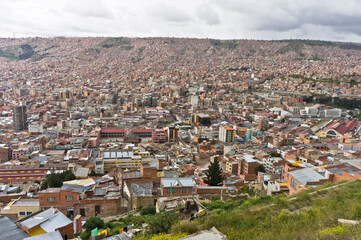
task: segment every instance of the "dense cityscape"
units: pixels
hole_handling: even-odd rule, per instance
[[[261,41],[255,40],[225,40],[182,38],[116,38],[94,37],[82,38],[68,37],[35,38],[1,38],[0,43],[0,218],[1,239],[56,239],[320,239],[358,239],[361,214],[361,206],[341,197],[353,193],[349,199],[360,199],[361,157],[361,98],[361,44],[341,42],[302,40]],[[296,225],[313,222],[315,226],[300,229]],[[278,238],[272,238],[271,228],[280,234]]]

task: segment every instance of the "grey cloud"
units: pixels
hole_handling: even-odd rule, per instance
[[[220,23],[220,18],[219,16],[209,4],[203,3],[205,4],[202,4],[197,8],[196,15],[199,19],[203,20],[206,24],[211,25],[216,25]]]
[[[12,32],[18,32],[26,36],[51,36],[55,35],[74,36],[99,36],[103,35],[126,36],[158,36],[203,37],[229,39],[234,38],[271,39],[289,38],[292,34],[296,34],[301,38],[308,38],[328,40],[361,41],[361,1],[353,0],[204,0],[106,0],[0,0],[0,37],[7,36],[12,36]]]
[[[79,1],[69,1],[67,5],[65,6],[64,10],[82,17],[92,17],[109,19],[113,19],[114,17],[113,13],[103,4],[101,0],[86,0],[82,1],[78,0]]]
[[[173,5],[170,5],[166,3],[162,2],[159,3],[153,6],[151,6],[148,12],[149,16],[170,22],[178,23],[182,23],[187,22],[191,20],[191,17],[184,11],[177,7]]]
[[[219,7],[229,11],[235,12],[246,17],[252,24],[249,25],[249,29],[254,30],[281,32],[300,29],[307,24],[318,25],[356,34],[360,36],[361,20],[361,14],[355,11],[351,11],[355,8],[360,10],[361,4],[353,1],[343,1],[327,0],[316,1],[306,0],[300,1],[278,0],[271,1],[269,0],[247,0],[243,1],[235,0],[222,0],[222,2],[214,0],[214,3],[217,3]],[[347,3],[353,3],[351,8]]]

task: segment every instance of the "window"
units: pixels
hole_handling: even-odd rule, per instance
[[[48,199],[48,203],[49,202],[55,203],[56,201],[56,197],[48,197],[47,201]]]
[[[26,214],[27,215],[31,215],[33,213],[31,211],[27,211]]]
[[[296,191],[297,189],[297,183],[292,177],[291,182],[291,187],[295,189]]]
[[[19,212],[20,217],[21,216],[25,216],[26,214],[26,213],[22,211],[23,212]]]
[[[73,196],[72,195],[70,196],[66,196],[66,201],[73,201]]]
[[[181,193],[184,194],[188,193],[188,188],[181,188]]]
[[[168,194],[175,194],[176,190],[175,188],[168,188],[167,191]]]

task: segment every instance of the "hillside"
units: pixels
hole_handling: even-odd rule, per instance
[[[0,57],[4,57],[10,60],[22,60],[31,58],[34,54],[34,51],[32,47],[28,44],[21,44],[23,45],[18,45],[8,46],[0,48]]]
[[[195,79],[206,84],[212,84],[218,80],[227,80],[239,85],[240,81],[249,80],[253,74],[262,83],[266,81],[271,81],[276,90],[284,90],[282,86],[297,88],[302,92],[306,89],[312,89],[317,92],[320,87],[326,85],[331,89],[345,89],[352,95],[358,95],[357,84],[361,81],[360,74],[361,44],[305,40],[264,41],[250,40],[227,40],[176,38],[128,38],[124,37],[114,38],[71,38],[58,37],[54,38],[34,38],[0,39],[0,72],[5,82],[14,79],[20,83],[32,79],[46,79],[46,81],[65,81],[70,86],[80,81],[89,80],[102,84],[105,80],[112,80],[121,83],[132,81],[146,83],[149,79],[162,80],[170,79],[187,82],[192,84]],[[280,84],[285,80],[289,80],[289,85]],[[288,76],[303,76],[303,78],[292,78]],[[312,79],[312,83],[303,79]],[[13,73],[17,73],[15,79]],[[320,80],[327,79],[327,82]]]
[[[214,201],[206,205],[209,211],[207,216],[191,222],[187,220],[177,223],[172,227],[171,232],[175,240],[179,236],[187,235],[202,230],[209,229],[214,226],[230,239],[331,239],[361,239],[361,226],[348,226],[338,224],[338,219],[361,220],[361,181],[357,181],[341,183],[337,185],[328,184],[320,188],[307,190],[295,196],[290,197],[286,196],[271,197],[267,196],[255,197],[245,200],[232,201],[228,199],[226,202],[218,201]],[[154,236],[154,239],[167,239],[163,234]],[[149,237],[139,237],[136,239],[153,239]]]
[[[336,187],[314,192],[314,189],[303,192],[294,198],[281,196],[277,197],[262,197],[254,198],[244,201],[243,200],[236,202],[228,201],[224,203],[218,202],[209,204],[208,208],[213,209],[207,217],[201,218],[193,222],[184,222],[173,227],[172,231],[175,233],[180,231],[184,233],[192,233],[204,229],[208,229],[214,226],[223,233],[230,239],[361,239],[360,227],[341,226],[337,222],[338,219],[361,220],[361,181],[354,181]]]
[[[187,56],[194,60],[205,57],[222,56],[236,56],[242,58],[264,57],[297,60],[310,59],[319,54],[323,57],[334,57],[341,54],[339,52],[354,51],[357,55],[361,48],[361,44],[308,40],[293,40],[271,41],[245,40],[226,40],[204,39],[172,38],[128,38],[124,37],[112,38],[68,38],[59,37],[55,38],[31,38],[9,39],[0,39],[0,57],[19,60],[26,60],[36,53],[47,58],[63,57],[67,59],[72,53],[75,58],[81,57],[79,54],[83,55],[82,57],[92,60],[94,56],[103,57],[106,55],[109,57],[125,57],[129,60],[137,60],[141,61],[153,56],[154,53],[158,54],[162,53],[162,57],[166,59],[172,59]],[[114,55],[109,56],[110,53],[114,53]]]

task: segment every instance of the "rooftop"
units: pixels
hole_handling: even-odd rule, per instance
[[[289,175],[293,178],[303,186],[309,185],[308,184],[308,183],[312,183],[319,182],[320,180],[324,180],[328,179],[324,176],[316,172],[310,168],[304,168],[302,169],[289,172]]]

